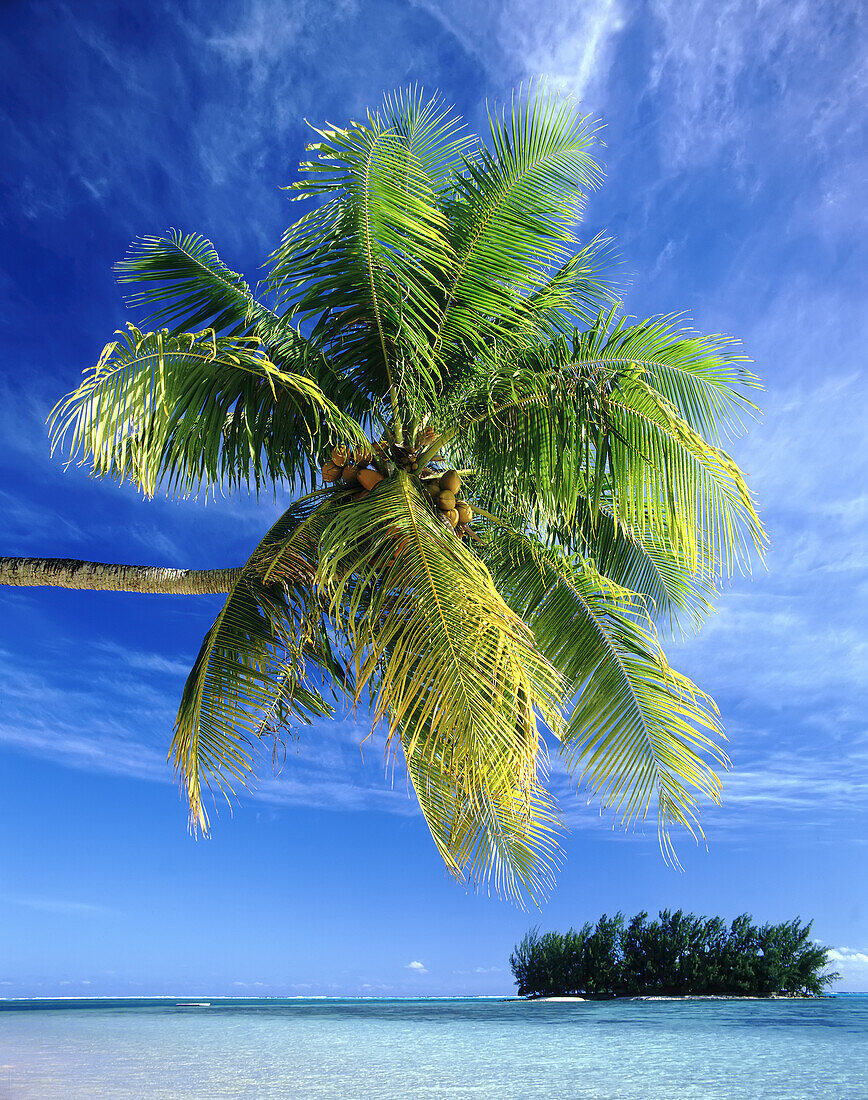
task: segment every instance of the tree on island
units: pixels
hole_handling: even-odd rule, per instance
[[[757,927],[748,915],[738,916],[728,928],[722,918],[704,918],[678,911],[662,910],[657,921],[649,921],[647,912],[638,913],[626,925],[622,913],[565,933],[529,931],[511,954],[510,963],[520,996],[596,995],[601,996],[649,996],[722,995],[761,996],[784,995],[820,996],[841,975],[828,971],[828,951],[810,940],[812,921],[803,926],[800,919]]]
[[[130,481],[149,497],[288,488],[298,496],[239,568],[197,571],[35,559],[2,559],[0,583],[154,592],[228,593],[184,687],[171,750],[196,829],[208,830],[205,791],[216,786],[228,795],[251,776],[261,741],[333,712],[327,693],[370,702],[374,723],[386,723],[389,751],[402,757],[435,843],[454,875],[490,882],[507,895],[543,895],[558,857],[559,815],[547,789],[544,729],[553,732],[568,770],[629,824],[656,804],[662,848],[671,855],[670,826],[696,831],[699,796],[719,801],[720,725],[714,701],[667,664],[655,627],[702,621],[721,578],[765,541],[743,474],[719,445],[754,408],[745,393],[757,383],[730,337],[696,335],[673,316],[629,323],[604,272],[609,241],[600,236],[582,244],[574,232],[588,194],[603,178],[593,151],[596,129],[567,102],[537,90],[490,117],[490,144],[465,134],[451,110],[413,90],[391,96],[363,122],[319,130],[290,196],[312,204],[283,234],[259,294],[221,262],[209,240],[175,233],[137,240],[118,269],[145,321],[120,331],[51,419],[53,444],[98,476]]]

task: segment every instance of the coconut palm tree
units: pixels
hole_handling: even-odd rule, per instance
[[[147,323],[118,332],[80,386],[56,407],[51,424],[54,444],[101,476],[130,481],[149,496],[291,487],[296,498],[239,569],[196,574],[77,563],[7,560],[5,581],[185,591],[229,591],[184,687],[171,750],[196,829],[208,830],[207,789],[231,793],[250,778],[261,739],[332,713],[328,689],[366,703],[395,757],[402,759],[435,843],[450,870],[514,896],[543,894],[559,857],[557,808],[546,788],[548,741],[574,777],[629,823],[656,808],[665,853],[673,824],[697,831],[698,798],[719,799],[720,725],[713,701],[666,663],[656,629],[702,620],[722,576],[763,546],[763,533],[742,473],[721,447],[721,436],[739,429],[754,379],[729,338],[687,332],[676,316],[630,323],[603,274],[609,241],[575,236],[583,205],[602,175],[594,156],[595,127],[568,103],[537,89],[490,116],[489,143],[467,135],[452,110],[416,91],[397,93],[362,122],[319,130],[289,195],[309,205],[281,238],[257,294],[220,260],[208,239],[174,233],[137,240],[119,269]]]

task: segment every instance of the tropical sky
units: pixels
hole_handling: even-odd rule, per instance
[[[252,280],[294,214],[280,188],[293,180],[313,124],[348,122],[400,85],[437,89],[483,134],[489,105],[508,102],[514,88],[544,75],[604,124],[606,183],[590,199],[585,237],[605,228],[618,240],[617,268],[631,316],[684,312],[700,330],[738,335],[764,382],[763,417],[730,449],[749,474],[773,543],[767,564],[727,585],[706,628],[669,646],[670,661],[718,700],[729,740],[723,804],[702,814],[708,844],[679,839],[680,872],[661,860],[654,821],[626,834],[555,769],[553,780],[569,828],[557,887],[546,905],[526,912],[454,882],[445,872],[401,774],[385,775],[382,746],[361,710],[303,731],[252,791],[220,810],[211,839],[195,841],[166,757],[181,686],[220,600],[0,588],[0,996],[198,994],[246,996],[511,994],[510,949],[531,925],[564,929],[612,912],[676,908],[755,920],[814,919],[814,936],[830,948],[844,990],[868,989],[868,547],[866,232],[866,33],[862,4],[780,0],[542,0],[152,0],[148,3],[26,0],[0,5],[0,371],[0,553],[190,567],[240,564],[280,510],[280,499],[144,500],[130,487],[95,481],[49,452],[45,417],[130,315],[111,271],[133,237],[173,228],[209,236],[226,263]]]

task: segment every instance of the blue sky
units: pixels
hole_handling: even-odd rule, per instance
[[[192,993],[241,995],[511,993],[508,953],[530,924],[564,928],[607,912],[674,907],[774,921],[801,914],[832,949],[846,989],[868,989],[868,508],[865,146],[866,34],[859,4],[573,0],[555,3],[441,1],[96,3],[7,2],[0,9],[0,302],[0,552],[193,567],[240,563],[280,506],[237,497],[203,503],[143,502],[130,488],[92,481],[49,455],[44,417],[128,316],[110,270],[133,236],[175,227],[209,236],[228,265],[253,277],[291,216],[280,186],[290,181],[306,140],[305,120],[344,122],[402,83],[441,89],[475,128],[483,128],[486,102],[534,75],[547,74],[605,122],[607,182],[588,205],[587,233],[606,227],[616,235],[633,315],[686,311],[701,330],[739,335],[765,383],[763,420],[732,448],[755,486],[774,546],[766,568],[732,582],[703,632],[671,649],[671,661],[715,697],[724,715],[732,760],[722,808],[703,814],[709,849],[681,841],[682,874],[661,862],[654,827],[626,835],[554,777],[571,832],[558,888],[541,912],[527,914],[449,880],[400,777],[389,782],[361,714],[305,731],[274,777],[269,772],[232,813],[222,809],[211,840],[194,842],[165,758],[179,691],[218,601],[24,589],[0,592],[0,996]]]

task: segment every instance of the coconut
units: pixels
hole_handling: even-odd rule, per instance
[[[328,483],[336,482],[341,478],[341,469],[332,462],[326,462],[321,469],[323,480]]]
[[[334,448],[331,453],[331,460],[333,464],[339,467],[343,467],[347,462],[349,458],[349,449],[345,446],[341,445]]]
[[[456,509],[452,508],[453,509],[446,510],[445,514],[453,528],[458,524],[459,519],[459,515]]]
[[[357,472],[357,479],[363,485],[365,489],[370,490],[374,488],[377,484],[383,480],[383,475],[377,471],[372,469],[359,469]]]
[[[438,495],[438,506],[443,511],[447,511],[454,508],[456,503],[454,491],[441,491]]]
[[[344,468],[341,476],[343,481],[348,485],[352,485],[358,483],[358,467],[350,462]]]
[[[466,501],[458,500],[455,506],[458,512],[459,520],[462,524],[467,524],[471,522],[473,515],[472,509]]]
[[[461,486],[461,480],[457,472],[452,468],[440,476],[440,486],[441,490],[448,491],[454,494],[457,493]]]

